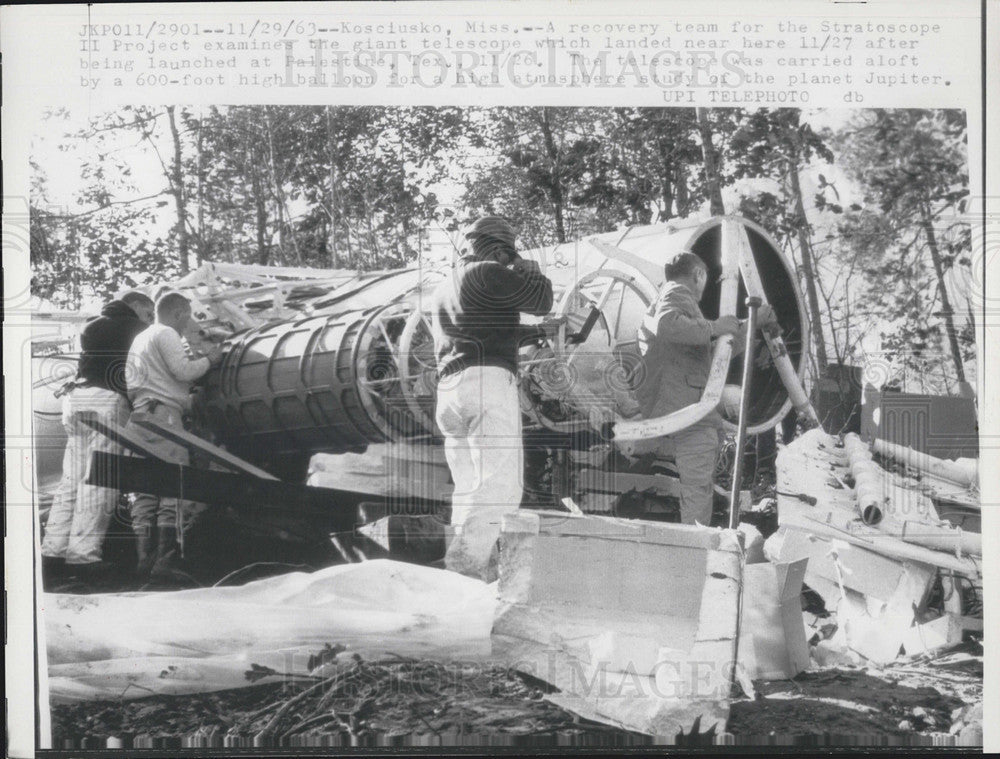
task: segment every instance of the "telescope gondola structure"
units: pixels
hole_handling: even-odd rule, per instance
[[[433,419],[437,375],[429,326],[431,295],[451,265],[421,262],[405,268],[379,272],[206,263],[182,279],[156,288],[176,289],[191,298],[200,335],[209,333],[223,340],[224,359],[204,380],[196,397],[194,417],[200,431],[242,457],[287,476],[303,477],[311,454],[363,452],[371,445],[398,442],[435,445],[441,441]],[[632,390],[646,378],[636,341],[637,328],[664,281],[663,264],[682,249],[693,252],[707,264],[710,279],[700,305],[709,319],[727,313],[745,317],[747,292],[761,294],[774,308],[782,336],[762,344],[751,390],[750,433],[774,427],[793,405],[808,410],[800,382],[808,353],[806,316],[793,265],[765,230],[744,218],[725,216],[625,228],[563,244],[522,251],[524,257],[538,262],[555,287],[555,304],[549,317],[522,319],[529,324],[559,317],[560,329],[548,338],[527,339],[521,349],[520,385],[525,427],[557,435],[590,431],[601,437],[634,440],[673,432],[720,406],[722,389],[739,383],[741,363],[725,340],[718,341],[712,373],[702,401],[668,419],[648,420],[622,414]],[[722,409],[724,425],[737,422]],[[573,340],[586,327],[586,339]]]
[[[431,270],[424,266],[373,274],[292,270],[283,280],[268,281],[265,267],[252,272],[260,281],[243,289],[224,283],[246,271],[246,267],[216,265],[178,285],[196,299],[203,326],[237,330],[226,340],[224,360],[207,378],[196,408],[201,422],[236,453],[256,462],[318,453],[363,452],[369,444],[398,440],[433,443],[439,439],[433,419],[436,374],[429,328],[431,293],[447,272],[447,264]],[[636,346],[636,329],[664,281],[662,265],[681,249],[696,253],[707,265],[710,279],[700,306],[710,319],[726,312],[744,317],[748,278],[772,306],[782,330],[784,374],[802,377],[808,329],[794,269],[772,238],[755,223],[736,217],[715,217],[706,221],[633,227],[556,246],[523,251],[523,257],[538,261],[557,291],[552,316],[562,318],[558,335],[526,341],[521,350],[522,408],[527,426],[574,433],[597,424],[594,408],[604,409],[606,431],[633,439],[643,436],[642,420],[617,418],[614,403],[645,378]],[[751,389],[750,432],[775,426],[793,404],[780,367],[764,345]],[[726,360],[721,384],[739,384],[741,358]],[[573,343],[571,333],[590,318],[592,325],[585,340]]]

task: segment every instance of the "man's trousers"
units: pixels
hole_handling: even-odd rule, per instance
[[[121,448],[82,422],[88,417],[101,422],[124,425],[128,418],[128,405],[121,394],[103,388],[78,386],[62,398],[62,421],[68,436],[63,462],[62,477],[50,509],[41,550],[43,556],[65,559],[67,565],[93,564],[102,560],[102,545],[111,519],[119,500],[119,490],[86,484],[92,452],[98,450],[119,453]]]
[[[681,522],[685,524],[697,523],[707,526],[711,523],[713,500],[713,480],[721,443],[721,431],[717,420],[711,413],[708,417],[687,428],[664,437],[651,440],[633,441],[622,444],[622,452],[631,456],[654,452],[661,457],[674,459],[679,476],[680,506]]]
[[[445,377],[438,383],[436,421],[445,438],[445,453],[455,486],[452,502],[451,522],[454,534],[445,559],[446,566],[454,571],[488,580],[492,579],[490,565],[491,554],[500,532],[502,516],[519,508],[523,493],[523,452],[520,400],[515,374],[503,368],[474,366]]]
[[[177,526],[178,534],[182,540],[184,527],[190,523],[196,514],[205,509],[204,504],[149,494],[139,493],[134,496],[132,507],[133,530],[138,534],[151,534],[153,526]],[[162,426],[182,430],[184,429],[181,409],[168,404],[156,403],[137,407],[132,415],[128,429],[164,460],[175,464],[190,465],[189,454],[186,448],[170,441],[135,423],[144,420],[150,420]],[[177,521],[179,504],[181,521]]]

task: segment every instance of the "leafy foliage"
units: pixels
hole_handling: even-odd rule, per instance
[[[82,155],[73,211],[52,206],[42,167],[33,166],[30,226],[34,293],[59,306],[76,306],[135,285],[174,278],[205,260],[375,270],[402,266],[420,257],[431,231],[452,230],[482,212],[508,216],[519,229],[521,246],[537,247],[639,224],[653,223],[719,208],[723,190],[738,201],[729,209],[761,224],[795,260],[811,317],[816,363],[858,361],[864,344],[881,332],[882,350],[899,353],[899,366],[922,367],[944,372],[937,350],[952,357],[951,375],[960,378],[973,352],[973,318],[963,294],[970,278],[971,232],[961,219],[968,199],[965,117],[958,111],[864,110],[833,130],[815,130],[798,110],[547,107],[459,108],[352,106],[124,107],[98,115],[63,141]],[[50,112],[52,132],[70,121],[68,111]]]
[[[974,324],[971,313],[961,328],[956,323],[955,297],[965,301],[971,250],[970,230],[963,218],[969,193],[965,116],[959,111],[919,110],[875,110],[860,113],[835,141],[846,169],[864,190],[864,203],[847,211],[840,226],[848,250],[864,255],[864,293],[879,306],[885,322],[881,335],[884,350],[895,359],[897,371],[918,378],[921,387],[936,391],[952,390],[951,378],[966,382],[965,363],[974,355]]]

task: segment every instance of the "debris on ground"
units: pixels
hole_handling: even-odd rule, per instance
[[[379,646],[365,648],[360,623],[344,641],[317,649],[320,631],[311,629],[298,640],[271,636],[256,648],[218,661],[213,693],[167,662],[151,696],[137,699],[139,686],[111,701],[109,685],[136,679],[117,661],[50,662],[50,688],[83,703],[56,703],[51,710],[56,739],[121,740],[120,736],[196,734],[212,745],[306,745],[316,741],[359,746],[405,737],[432,745],[519,740],[628,745],[782,742],[800,737],[826,745],[863,741],[972,746],[982,743],[982,581],[978,540],[937,516],[934,501],[898,468],[883,468],[855,440],[843,441],[814,429],[779,452],[777,484],[757,493],[743,514],[741,546],[727,552],[711,541],[729,532],[653,521],[522,510],[501,554],[500,608],[492,592],[464,588],[481,601],[474,643],[505,638],[520,648],[519,671],[485,655],[458,663],[441,645],[455,643],[454,629],[469,635],[470,624],[454,625],[450,615],[430,620],[440,578],[430,568],[379,560],[271,582],[275,587],[343,578],[333,590],[351,602],[346,616],[380,620]],[[700,641],[725,643],[712,660],[732,663],[738,633],[740,697],[735,690],[700,704],[624,703],[577,693],[572,682],[578,663],[625,677],[624,661],[650,681],[662,661],[683,661]],[[116,602],[113,596],[48,596],[47,626],[62,616],[87,621],[89,605]],[[571,626],[558,645],[565,676],[536,679],[522,665],[531,657],[551,654],[551,632]],[[375,520],[371,539],[391,556],[424,534]],[[737,582],[743,586],[742,631],[731,614],[702,615]],[[84,624],[72,633],[81,652],[102,634]],[[660,586],[643,584],[665,574],[675,579],[673,595],[665,601]],[[295,647],[298,667],[280,670],[277,657]],[[590,560],[570,576],[563,569],[585,549]],[[142,630],[128,640],[155,647],[165,643]],[[207,665],[178,650],[170,654],[196,669]],[[343,607],[322,629],[325,635],[344,621]],[[711,560],[732,552],[733,566],[709,565]],[[235,616],[230,632],[234,640],[247,638]],[[373,597],[371,578],[385,578],[380,598]],[[123,607],[141,602],[145,594],[118,598]],[[665,618],[682,633],[663,637]],[[75,650],[65,639],[55,648],[64,655]],[[214,625],[228,619],[216,604]],[[279,561],[257,571],[283,571]],[[253,589],[225,589],[234,598]],[[430,595],[415,603],[418,587]],[[186,591],[191,599],[212,593]]]
[[[523,741],[527,745],[655,745],[655,738],[589,722],[549,702],[546,684],[505,667],[389,656],[370,660],[344,654],[332,648],[340,666],[324,675],[201,694],[53,705],[52,714],[54,745],[87,739],[104,745],[110,739],[140,746],[140,737],[185,736],[204,742],[192,745],[390,745],[397,739],[404,745],[457,745],[484,740],[494,744]],[[823,745],[870,740],[917,744],[935,739],[967,746],[982,745],[982,656],[967,644],[932,660],[900,662],[881,669],[858,667],[817,668],[790,679],[756,682],[756,697],[733,700],[725,730],[718,729],[713,742],[810,741]],[[319,655],[316,664],[330,665]],[[251,664],[246,675],[257,676]]]
[[[335,738],[340,745],[370,745],[398,737],[422,740],[431,745],[455,745],[465,737],[508,736],[578,738],[609,735],[641,742],[645,737],[580,722],[579,718],[543,699],[549,688],[508,668],[454,662],[446,663],[392,656],[370,661],[354,655],[332,675],[184,696],[159,696],[127,702],[104,701],[53,706],[54,746],[66,739],[150,736],[203,736],[211,746],[241,740],[254,741],[253,745],[301,745],[319,742],[323,736]]]

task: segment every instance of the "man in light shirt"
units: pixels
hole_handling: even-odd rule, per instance
[[[135,423],[151,419],[161,426],[183,428],[183,414],[190,409],[192,384],[221,360],[221,350],[217,346],[207,355],[190,358],[181,338],[190,325],[192,312],[189,300],[180,293],[168,292],[158,299],[156,305],[156,322],[136,337],[129,353],[129,395],[133,408],[129,429],[167,461],[187,465],[190,457],[186,448],[165,439]],[[132,521],[137,540],[137,577],[141,583],[147,577],[155,581],[172,579],[177,569],[178,540],[183,540],[183,525],[193,507],[190,502],[147,494],[136,494],[132,508]]]

